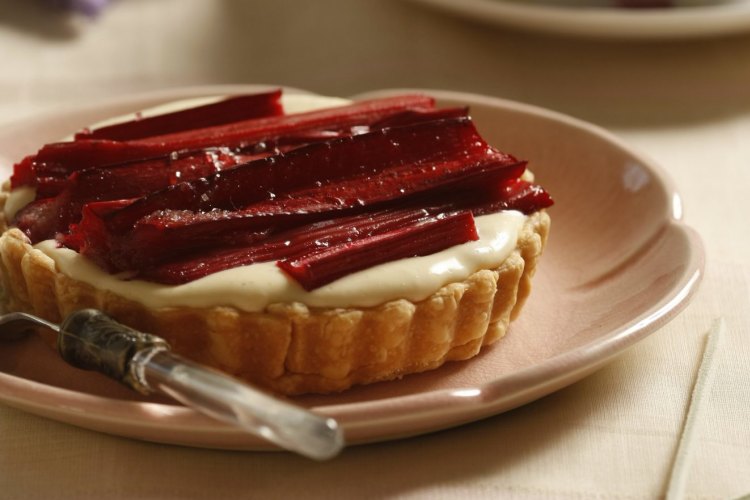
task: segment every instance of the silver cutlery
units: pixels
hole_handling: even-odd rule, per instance
[[[60,355],[68,364],[82,369],[98,371],[143,394],[162,393],[197,411],[213,418],[236,426],[286,449],[317,460],[323,460],[334,457],[344,446],[343,431],[334,419],[319,415],[250,386],[218,371],[200,365],[172,353],[168,344],[160,337],[132,329],[115,321],[100,311],[93,309],[85,309],[71,313],[59,325],[30,314],[17,312],[0,315],[0,339],[17,338],[36,327],[45,327],[57,333],[57,347]]]

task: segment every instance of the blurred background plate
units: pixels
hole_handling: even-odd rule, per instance
[[[750,31],[750,1],[742,0],[713,2],[713,5],[701,5],[686,7],[674,7],[639,9],[629,9],[610,7],[576,7],[527,1],[485,0],[411,0],[424,5],[436,8],[456,15],[503,27],[511,27],[541,32],[613,39],[673,39],[725,35]]]

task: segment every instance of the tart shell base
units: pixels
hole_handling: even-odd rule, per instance
[[[4,312],[21,311],[33,313],[56,323],[72,311],[90,307],[100,309],[119,321],[137,329],[159,335],[169,342],[176,353],[279,393],[291,395],[342,391],[354,385],[399,378],[404,375],[434,369],[447,361],[468,359],[476,355],[484,345],[491,344],[505,335],[510,321],[517,315],[530,291],[532,277],[546,241],[550,223],[548,215],[542,211],[528,216],[519,235],[516,248],[496,270],[479,270],[464,281],[448,284],[422,301],[394,300],[373,308],[311,309],[300,303],[271,305],[261,312],[247,312],[228,307],[195,308],[177,307],[154,309],[71,278],[58,271],[53,260],[32,246],[18,229],[9,229],[0,238],[0,306]]]

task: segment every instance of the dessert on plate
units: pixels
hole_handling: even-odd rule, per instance
[[[551,198],[532,178],[524,162],[485,143],[465,108],[439,108],[429,95],[412,94],[356,101],[275,91],[178,103],[92,126],[19,160],[0,198],[4,208],[0,244],[3,310],[32,312],[55,322],[75,309],[94,306],[129,326],[163,336],[179,354],[283,394],[326,393],[436,368],[447,361],[468,359],[501,337],[529,294],[531,279],[547,238]]]

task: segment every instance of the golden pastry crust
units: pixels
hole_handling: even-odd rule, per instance
[[[58,271],[52,259],[32,246],[19,230],[11,228],[0,237],[0,306],[5,311],[26,311],[56,322],[74,310],[91,307],[102,310],[116,319],[135,328],[163,336],[179,354],[283,394],[323,393],[341,391],[355,385],[399,378],[404,375],[436,368],[447,361],[468,359],[477,354],[482,346],[495,342],[505,334],[510,320],[517,315],[530,290],[531,279],[547,238],[550,222],[547,212],[541,211],[528,217],[519,235],[516,248],[498,269],[478,271],[463,281],[446,285],[424,300],[416,302],[400,299],[370,308],[311,308],[299,303],[269,305],[263,312],[245,312],[232,307],[175,307],[155,309],[71,278]]]

